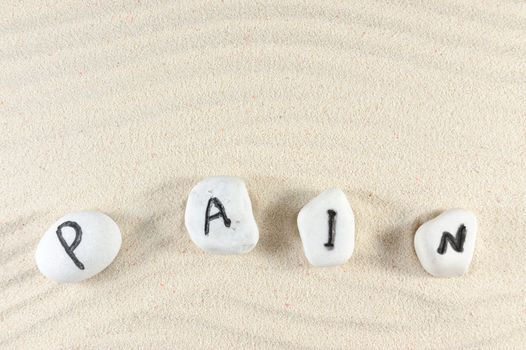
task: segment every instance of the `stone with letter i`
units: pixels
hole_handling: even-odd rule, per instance
[[[259,239],[259,231],[253,215],[251,201],[245,183],[238,177],[217,176],[208,178],[198,183],[191,191],[188,198],[185,215],[185,224],[191,240],[204,251],[223,254],[234,254],[247,253],[255,247]]]
[[[352,255],[354,249],[355,221],[353,211],[343,191],[339,189],[334,188],[325,191],[305,205],[298,214],[297,223],[305,254],[311,265],[318,267],[334,266],[343,264],[349,260]]]
[[[434,219],[423,224],[416,232],[414,242],[417,255],[424,269],[433,276],[440,277],[452,277],[464,275],[468,270],[474,253],[476,235],[478,226],[476,216],[470,211],[459,209],[453,209],[445,212]]]

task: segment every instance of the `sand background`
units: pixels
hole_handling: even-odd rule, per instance
[[[526,3],[519,1],[226,1],[137,1],[3,1],[0,5],[0,348],[6,349],[209,349],[294,348],[317,349],[444,349],[463,348],[524,349],[526,333]],[[83,284],[59,285],[42,277],[32,258],[39,239],[48,226],[65,213],[88,208],[111,214],[123,231],[123,248],[110,268]],[[187,237],[183,220],[186,197],[192,186],[203,177],[221,174],[243,176],[249,189],[261,235],[257,249],[245,256],[218,256],[202,253]],[[295,222],[297,212],[311,197],[331,186],[344,188],[353,206],[357,223],[356,252],[345,266],[328,269],[310,268],[304,256]],[[450,207],[465,207],[478,213],[480,227],[474,260],[467,277],[438,280],[424,273],[413,249],[413,234],[420,223]]]

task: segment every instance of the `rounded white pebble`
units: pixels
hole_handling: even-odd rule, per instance
[[[191,191],[188,198],[185,216],[185,224],[191,240],[204,251],[222,254],[238,254],[250,252],[256,245],[259,239],[259,231],[253,215],[251,201],[245,183],[238,177],[218,176],[208,178],[198,183]]]
[[[474,252],[475,242],[478,226],[475,214],[469,211],[461,209],[453,209],[445,212],[434,219],[426,222],[417,230],[414,240],[415,250],[421,264],[426,271],[430,274],[437,277],[452,277],[464,275],[468,271]]]
[[[119,227],[110,217],[102,213],[93,211],[85,211],[67,214],[52,225],[45,233],[38,245],[35,255],[37,266],[43,275],[57,282],[79,282],[94,276],[110,265],[117,255],[121,247],[122,239]]]
[[[325,191],[305,205],[298,214],[297,223],[305,254],[311,265],[318,267],[324,267],[340,265],[348,261],[352,255],[354,250],[355,230],[355,223],[354,214],[345,194],[341,189],[334,188]]]

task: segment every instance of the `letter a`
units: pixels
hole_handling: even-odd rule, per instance
[[[212,197],[208,202],[206,210],[204,231],[205,235],[209,234],[210,225],[210,221],[217,219],[221,217],[223,220],[224,225],[228,228],[231,226],[231,220],[227,217],[224,206],[218,198]],[[216,214],[210,215],[212,204],[219,210]]]

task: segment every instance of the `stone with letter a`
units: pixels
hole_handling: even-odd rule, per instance
[[[218,176],[205,179],[197,184],[191,191],[188,198],[185,216],[185,224],[191,240],[204,251],[223,254],[236,254],[247,253],[255,247],[259,239],[259,231],[253,215],[251,201],[245,183],[238,177]]]

